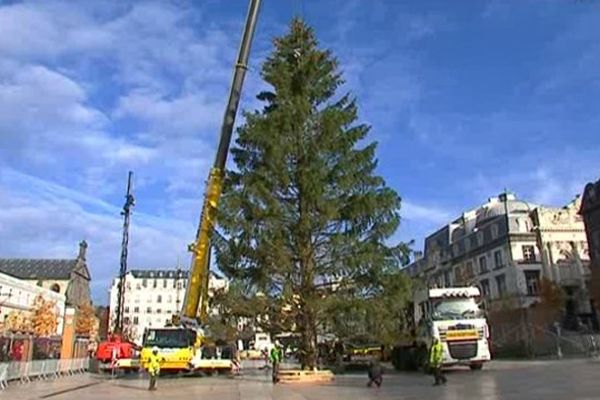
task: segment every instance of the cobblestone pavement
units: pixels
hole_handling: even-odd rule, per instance
[[[0,397],[20,399],[90,400],[153,399],[169,397],[175,399],[246,400],[268,399],[291,400],[329,400],[334,399],[353,400],[422,399],[481,400],[510,399],[563,400],[600,399],[600,363],[584,360],[567,361],[523,362],[493,362],[482,371],[476,372],[458,369],[447,373],[448,382],[446,386],[432,387],[432,377],[420,374],[386,374],[382,389],[367,389],[365,376],[361,374],[339,376],[330,384],[312,385],[306,384],[273,386],[264,372],[247,372],[245,376],[236,378],[161,378],[156,392],[146,391],[147,381],[141,377],[113,380],[91,376],[79,376],[44,382],[36,382],[24,385],[12,384]]]

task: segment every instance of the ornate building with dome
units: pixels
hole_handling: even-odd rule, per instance
[[[580,212],[584,220],[587,238],[589,245],[589,251],[591,263],[591,271],[592,277],[589,286],[591,296],[596,308],[596,312],[600,312],[600,179],[594,183],[589,183],[585,186]]]
[[[582,320],[595,321],[586,284],[590,280],[589,255],[585,230],[579,211],[581,200],[579,196],[565,206],[558,208],[542,206],[521,200],[511,193],[501,193],[475,209],[467,211],[425,239],[423,256],[405,268],[408,274],[421,279],[430,287],[444,287],[468,285],[477,285],[490,304],[499,300],[514,299],[517,307],[526,308],[540,301],[541,279],[550,280],[563,288],[566,295],[564,323],[568,326]]]

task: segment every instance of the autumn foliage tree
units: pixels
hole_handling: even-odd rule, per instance
[[[50,336],[56,334],[58,323],[58,317],[56,311],[56,303],[53,301],[44,299],[40,294],[34,300],[32,313],[31,316],[31,325],[34,335],[39,336]]]
[[[95,333],[97,323],[97,319],[95,315],[95,310],[91,304],[85,304],[78,307],[76,318],[76,334],[80,336],[93,337]]]
[[[30,316],[26,312],[22,311],[11,311],[4,322],[4,330],[8,332],[20,332],[29,333],[32,331],[31,320]]]

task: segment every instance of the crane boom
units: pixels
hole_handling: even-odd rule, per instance
[[[210,241],[214,228],[218,203],[221,195],[223,180],[227,157],[246,70],[261,0],[251,0],[249,7],[240,47],[237,59],[228,101],[223,118],[219,144],[214,163],[209,174],[201,216],[195,242],[187,247],[192,254],[192,260],[187,288],[180,316],[182,322],[189,321],[195,321],[198,314],[200,315],[200,322],[204,322],[207,314],[210,248]]]
[[[129,239],[129,229],[131,209],[136,204],[132,192],[132,180],[133,172],[129,170],[126,195],[126,201],[124,205],[121,214],[124,218],[120,262],[119,281],[117,287],[117,301],[116,318],[114,332],[117,333],[122,333],[123,327],[123,314],[125,285],[125,276],[127,272],[128,243]]]

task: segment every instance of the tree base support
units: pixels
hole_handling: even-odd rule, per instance
[[[334,374],[329,370],[279,370],[279,383],[314,383],[329,382],[334,380]]]

